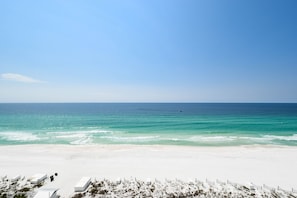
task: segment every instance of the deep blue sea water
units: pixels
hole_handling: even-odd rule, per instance
[[[245,104],[241,103],[130,103],[73,103],[59,104],[6,104],[2,103],[0,107],[0,145],[33,144],[142,144],[151,145],[155,144],[164,145],[218,146],[257,145],[280,145],[297,146],[297,104],[283,104],[277,103],[273,104],[263,103],[258,104],[254,103]]]

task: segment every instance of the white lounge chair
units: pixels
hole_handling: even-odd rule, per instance
[[[89,177],[82,177],[79,182],[75,185],[74,190],[76,192],[82,192],[86,190],[91,182],[91,178]]]
[[[30,180],[32,184],[38,184],[45,180],[47,178],[47,174],[36,174],[32,176]]]
[[[43,188],[39,189],[37,193],[34,197],[35,198],[56,198],[58,197],[57,194],[58,189],[56,188]]]
[[[14,176],[11,180],[13,182],[19,181],[18,180],[22,177],[19,175]]]

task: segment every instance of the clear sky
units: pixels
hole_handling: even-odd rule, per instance
[[[12,0],[2,0],[0,4],[0,102],[297,102],[297,0],[140,0],[79,0],[18,1]]]

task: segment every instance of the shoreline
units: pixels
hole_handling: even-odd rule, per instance
[[[45,173],[49,175],[56,172],[60,174],[55,181],[47,184],[50,187],[59,187],[61,196],[67,196],[73,192],[73,187],[78,180],[84,176],[89,176],[93,178],[115,180],[119,178],[158,179],[162,180],[179,178],[186,181],[192,179],[216,181],[216,179],[223,181],[228,181],[243,183],[253,183],[257,185],[266,185],[274,187],[280,186],[285,189],[297,189],[296,179],[297,175],[295,169],[297,166],[297,147],[289,146],[261,145],[245,146],[211,147],[184,146],[166,145],[66,145],[41,144],[37,145],[0,145],[0,159],[1,163],[0,176],[8,176],[12,177],[18,175],[29,177],[37,173]]]

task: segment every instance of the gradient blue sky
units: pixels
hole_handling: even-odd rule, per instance
[[[79,0],[24,1],[2,0],[0,6],[0,102],[297,102],[297,0],[278,1],[270,0],[153,0],[134,1],[112,0]]]

